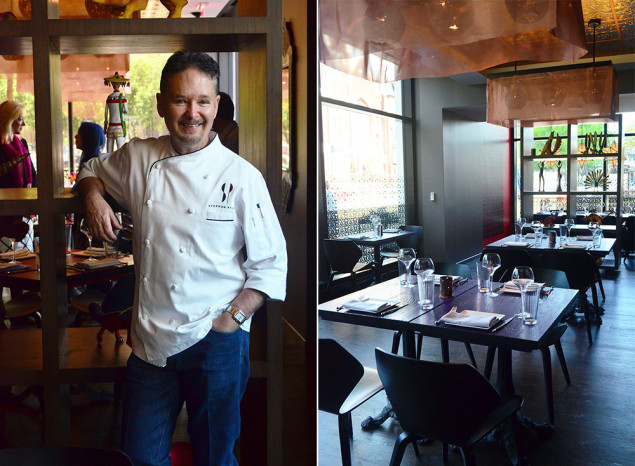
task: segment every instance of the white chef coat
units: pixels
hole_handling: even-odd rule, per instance
[[[94,158],[85,164],[78,181],[87,177],[97,177],[104,182],[107,192],[131,213],[134,227],[133,244],[136,278],[136,285],[131,332],[133,353],[149,363],[164,367],[167,358],[188,348],[203,338],[210,330],[213,321],[243,288],[255,289],[276,300],[284,300],[286,289],[287,256],[285,241],[263,177],[255,167],[222,145],[217,137],[206,147],[193,153],[180,155],[173,149],[168,136],[143,140],[135,138],[105,159]],[[249,330],[251,320],[246,320],[241,329]]]

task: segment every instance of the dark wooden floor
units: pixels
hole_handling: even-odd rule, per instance
[[[602,305],[606,311],[601,326],[593,328],[594,345],[588,345],[583,321],[571,320],[562,340],[563,347],[572,382],[570,386],[566,385],[557,358],[552,350],[553,381],[556,429],[552,437],[540,445],[530,457],[531,465],[635,465],[635,261],[632,255],[626,266],[622,266],[617,274],[605,275],[603,280],[607,298]],[[353,412],[354,438],[352,444],[353,465],[388,465],[396,437],[402,432],[397,422],[391,418],[377,430],[370,432],[362,431],[359,423],[368,416],[377,414],[385,405],[386,397],[382,392]],[[524,396],[525,402],[521,412],[541,422],[547,419],[541,356],[539,352],[527,353],[513,352],[513,372],[516,391]],[[319,338],[334,338],[349,350],[365,365],[375,367],[374,347],[391,348],[392,332],[329,322],[319,319]],[[341,465],[336,416],[327,413],[318,412],[319,465]],[[420,448],[423,457],[417,459],[412,448],[407,449],[402,465],[441,464],[441,445],[436,442],[429,446]],[[509,464],[506,455],[498,447],[482,442],[475,447],[477,464],[486,465]],[[424,342],[422,358],[441,361],[441,353],[439,341],[427,338]],[[469,362],[463,345],[450,342],[451,362]],[[473,347],[481,371],[485,361],[485,348]],[[460,453],[450,451],[450,465],[462,465]]]

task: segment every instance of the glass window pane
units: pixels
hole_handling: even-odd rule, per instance
[[[326,97],[377,110],[381,110],[390,113],[402,115],[402,107],[401,86],[400,82],[386,83],[382,84],[373,82],[341,72],[323,64],[320,64],[321,96]]]
[[[405,200],[403,154],[403,133],[402,124],[399,120],[353,110],[330,104],[322,104],[323,122],[324,171],[326,186],[327,210],[329,238],[339,237],[371,230],[369,215],[376,214],[381,217],[384,228],[395,228],[405,223]]]

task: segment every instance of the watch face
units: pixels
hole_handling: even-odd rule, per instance
[[[230,313],[235,321],[240,324],[244,323],[246,319],[246,317],[244,313],[237,308],[232,306],[231,306],[226,309],[226,312]]]

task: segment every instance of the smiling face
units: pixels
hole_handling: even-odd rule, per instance
[[[218,107],[219,97],[216,92],[213,80],[206,74],[195,68],[190,68],[176,74],[168,79],[167,92],[157,94],[157,109],[159,114],[164,120],[170,135],[171,142],[175,150],[181,154],[194,152],[203,148],[209,143],[210,132]]]
[[[21,111],[18,118],[14,120],[11,126],[12,131],[14,135],[19,136],[21,133],[22,128],[25,126],[25,116],[26,116],[24,111]]]

